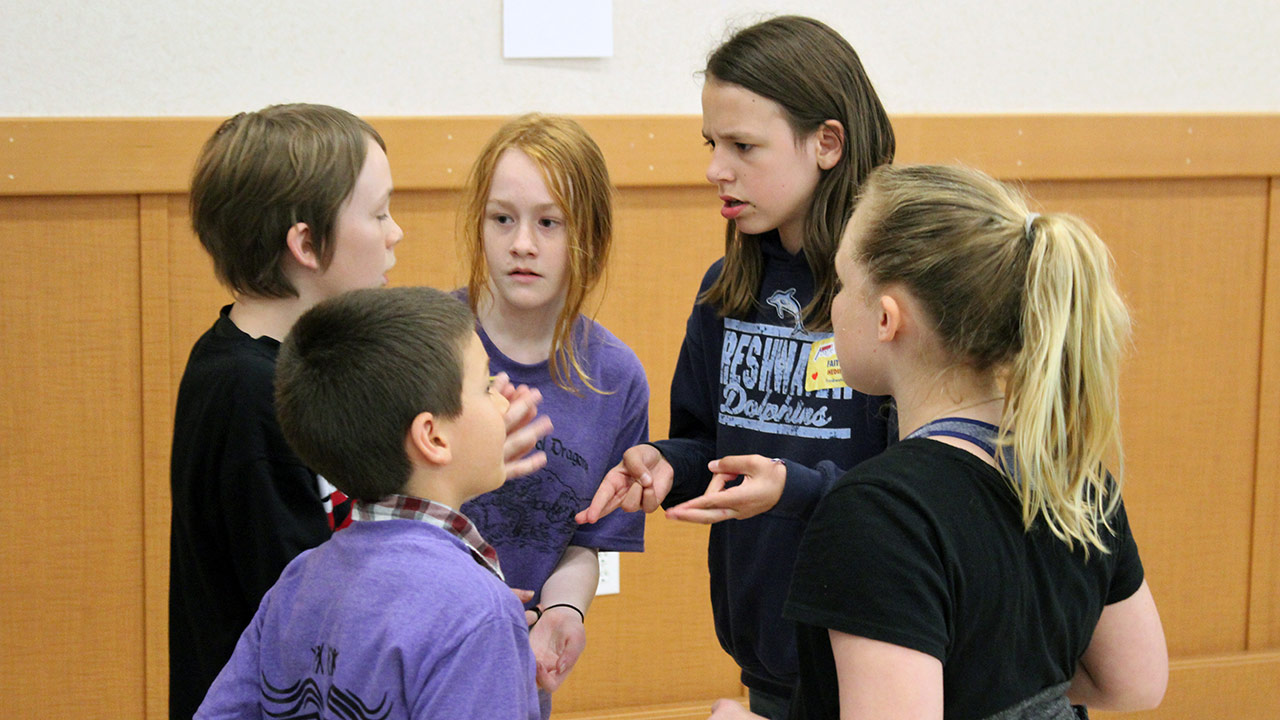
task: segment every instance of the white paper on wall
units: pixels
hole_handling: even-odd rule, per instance
[[[600,58],[613,56],[612,0],[503,0],[503,53],[505,58]]]

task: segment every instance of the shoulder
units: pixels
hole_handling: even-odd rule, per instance
[[[253,339],[241,332],[224,316],[199,338],[192,348],[183,376],[183,385],[205,385],[214,384],[225,387],[262,386],[270,387],[273,380],[279,344],[269,339]]]
[[[607,384],[607,390],[618,390],[637,385],[642,385],[647,388],[647,379],[643,365],[636,354],[627,344],[598,322],[585,316],[580,316],[581,327],[586,339],[583,344],[592,374]]]
[[[405,597],[418,597],[464,625],[487,618],[518,616],[519,603],[504,583],[474,559],[461,541],[442,529],[422,522],[393,520],[375,522],[359,521],[337,534],[319,550],[329,547],[332,555],[362,556],[368,559],[370,573],[398,588]]]
[[[704,292],[719,278],[723,271],[725,259],[721,257],[711,264],[704,274],[700,286],[699,295]]]
[[[276,427],[274,403],[274,377],[277,346],[269,342],[257,341],[242,335],[219,333],[216,325],[198,341],[193,348],[178,388],[175,431],[182,434],[184,425],[224,425],[246,431],[256,426]]]
[[[959,480],[966,476],[983,473],[985,468],[994,475],[995,470],[989,468],[963,451],[931,440],[908,440],[896,443],[880,453],[856,465],[832,486],[828,495],[835,500],[851,501],[852,496],[878,495],[887,500],[891,499],[912,504],[927,503],[936,495],[952,495],[968,484]]]

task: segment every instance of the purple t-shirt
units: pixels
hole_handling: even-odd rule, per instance
[[[491,373],[506,372],[513,383],[539,389],[544,397],[538,411],[551,419],[555,429],[537,445],[547,456],[546,467],[527,476],[508,480],[502,487],[464,504],[462,510],[496,549],[509,586],[538,592],[569,545],[616,551],[643,551],[644,513],[614,512],[594,524],[578,526],[572,517],[589,505],[605,473],[620,461],[623,451],[648,439],[648,387],[642,364],[629,348],[600,324],[581,316],[575,328],[580,359],[601,394],[582,387],[578,396],[553,383],[548,361],[530,365],[515,362],[503,354],[478,325],[477,330],[490,357]],[[539,601],[537,593],[529,606]]]
[[[475,561],[461,541],[442,529],[418,520],[360,521],[292,561],[266,596],[195,716],[200,719],[268,717],[375,717],[387,720],[411,718],[539,718],[534,662],[523,613],[513,593],[493,574]]]

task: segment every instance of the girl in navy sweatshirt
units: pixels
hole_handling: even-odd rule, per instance
[[[704,136],[711,153],[706,178],[717,187],[727,225],[725,255],[706,272],[689,320],[672,385],[670,439],[631,448],[606,476],[591,506],[578,515],[579,522],[593,522],[619,506],[626,510],[669,508],[667,517],[698,522],[735,519],[711,528],[709,555],[712,604],[719,641],[739,665],[755,712],[784,718],[798,672],[794,628],[781,614],[805,521],[827,487],[853,465],[882,451],[892,433],[885,399],[856,392],[843,383],[835,356],[829,309],[837,288],[833,259],[843,227],[852,213],[861,182],[874,167],[892,161],[895,144],[890,122],[853,48],[836,31],[813,19],[785,15],[739,31],[709,56],[702,95]],[[772,509],[751,499],[762,485],[781,497]]]

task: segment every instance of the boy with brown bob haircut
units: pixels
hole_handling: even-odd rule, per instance
[[[390,215],[391,176],[384,143],[375,129],[350,113],[324,105],[277,105],[226,119],[207,141],[196,164],[190,198],[192,224],[221,281],[236,298],[193,347],[178,392],[171,463],[172,509],[169,637],[171,718],[190,718],[265,594],[286,564],[300,552],[323,542],[348,517],[344,498],[331,497],[332,488],[289,449],[276,422],[271,390],[278,346],[298,316],[320,300],[348,289],[383,285],[402,232]]]
[[[319,304],[299,319],[280,350],[276,382],[277,409],[283,433],[300,457],[354,499],[352,526],[292,561],[267,595],[196,715],[201,718],[328,716],[395,718],[539,718],[533,658],[521,604],[503,582],[496,554],[458,509],[466,500],[503,485],[506,400],[490,383],[487,358],[469,311],[458,300],[427,287],[353,291]]]

